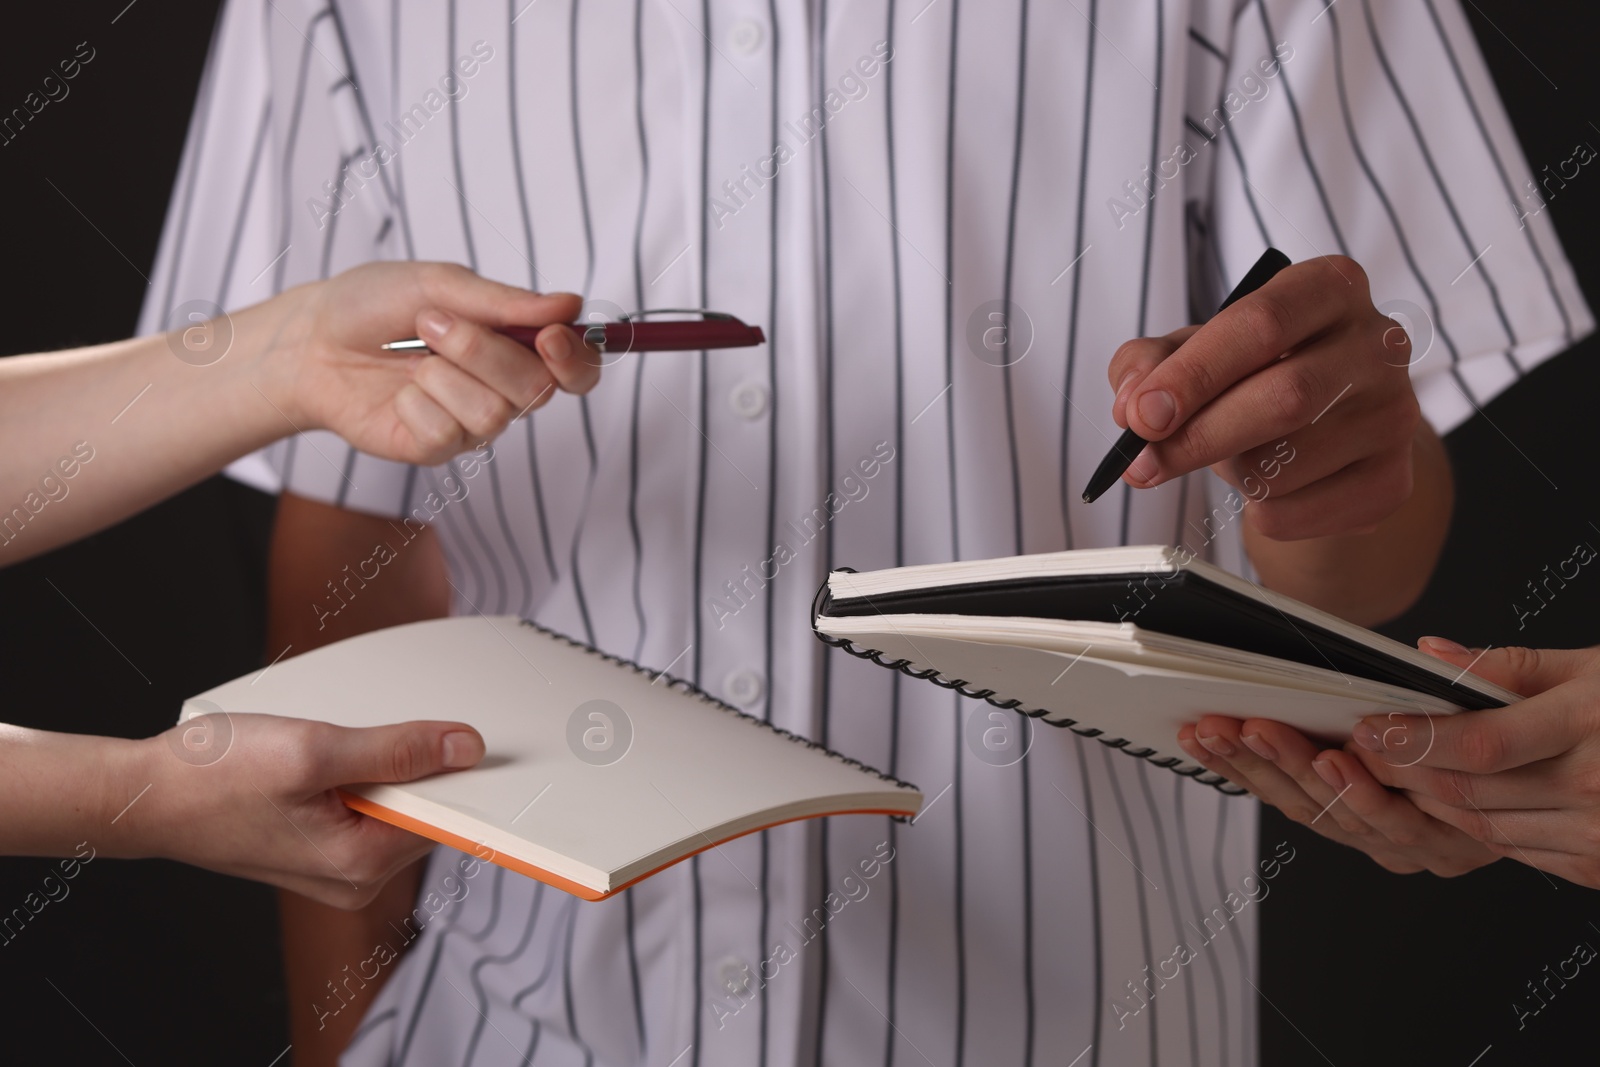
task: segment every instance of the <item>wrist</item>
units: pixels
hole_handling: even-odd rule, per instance
[[[142,339],[125,371],[130,382],[157,383],[167,413],[184,412],[192,444],[184,456],[205,476],[228,462],[294,432],[294,428],[312,429],[295,397],[297,339],[306,332],[300,324],[307,299],[306,287],[298,287],[246,308],[220,313],[208,320],[179,326],[158,337]]]
[[[285,435],[290,426],[303,430],[319,428],[302,400],[298,388],[311,339],[309,306],[313,291],[311,286],[296,286],[262,302],[229,314],[229,325],[233,333],[233,349],[222,363],[227,365],[226,376],[245,409],[251,413],[251,425],[260,422],[269,440]]]
[[[95,738],[100,743],[95,761],[99,786],[93,821],[78,834],[77,840],[86,840],[99,854],[128,859],[143,858],[162,854],[155,842],[163,820],[157,814],[163,788],[156,775],[161,740],[159,736],[146,739]]]

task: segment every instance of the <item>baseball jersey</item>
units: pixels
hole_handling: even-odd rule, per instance
[[[448,260],[529,289],[582,292],[598,314],[653,308],[719,309],[765,328],[759,349],[613,356],[591,395],[557,397],[464,462],[423,470],[358,454],[326,432],[292,437],[233,468],[240,479],[398,520],[390,555],[406,551],[404,516],[431,523],[443,540],[457,612],[517,613],[625,658],[687,678],[754,715],[922,786],[928,803],[913,825],[863,816],[784,826],[711,849],[604,903],[589,904],[444,848],[433,855],[413,923],[330,981],[318,1015],[342,1012],[352,975],[388,979],[345,1055],[346,1064],[722,1067],[894,1064],[1247,1065],[1256,1062],[1256,928],[1292,848],[1257,841],[1254,801],[1230,797],[1072,732],[1043,726],[826,649],[810,631],[811,599],[830,567],[868,568],[1134,543],[1174,543],[1247,573],[1227,488],[1205,473],[1083,504],[1080,491],[1114,436],[1106,365],[1120,342],[1201,321],[1269,244],[1297,259],[1348,253],[1370,273],[1375,301],[1413,334],[1413,377],[1426,414],[1442,433],[1593,326],[1463,16],[1451,0],[1138,0],[788,0],[450,0],[233,0],[224,8],[198,101],[142,325],[159,330],[196,300],[229,309],[372,259]],[[305,610],[331,614],[384,575],[377,545]]]

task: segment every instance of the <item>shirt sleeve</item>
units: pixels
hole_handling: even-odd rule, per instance
[[[1407,328],[1413,342],[1411,373],[1424,414],[1443,435],[1528,371],[1592,331],[1594,324],[1470,29],[1455,0],[1330,4],[1320,0],[1248,0],[1239,7],[1217,3],[1209,26],[1196,26],[1193,63],[1222,77],[1190,77],[1185,134],[1196,155],[1209,154],[1200,199],[1203,232],[1222,292],[1271,244],[1297,261],[1320,255],[1347,254],[1368,272],[1374,305]]]
[[[140,333],[162,331],[259,302],[283,290],[365,262],[397,256],[386,173],[362,182],[363,168],[375,170],[375,140],[345,64],[344,31],[335,8],[308,0],[228,0],[221,12],[195,106],[140,323]],[[228,467],[229,476],[268,492],[287,490],[329,503],[383,515],[404,515],[414,478],[411,467],[363,455],[324,430],[300,433],[286,420],[287,438]],[[330,195],[338,181],[342,196]]]

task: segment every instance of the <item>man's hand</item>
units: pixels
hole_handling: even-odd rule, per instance
[[[362,265],[323,282],[297,288],[237,316],[247,326],[259,314],[280,317],[254,371],[263,391],[297,427],[332,429],[365,453],[430,466],[497,436],[511,420],[546,403],[557,389],[582,394],[598,383],[599,355],[563,325],[578,316],[582,300],[573,294],[542,295],[484,279],[462,266],[440,263],[385,262]],[[509,325],[543,326],[533,352],[493,330]],[[414,334],[426,341],[433,353],[381,351],[378,345]]]
[[[1385,789],[1355,756],[1340,750],[1324,750],[1293,728],[1265,719],[1244,720],[1211,715],[1181,729],[1177,738],[1184,752],[1205,767],[1250,790],[1253,795],[1328,838],[1361,851],[1391,872],[1408,874],[1426,870],[1441,876],[1455,876],[1495,861],[1497,853],[1445,821],[1435,818],[1401,795]]]
[[[118,855],[158,855],[283,887],[338,908],[355,909],[370,902],[393,874],[430,852],[434,842],[346,808],[334,792],[335,787],[359,783],[402,782],[475,765],[485,753],[482,737],[465,723],[413,722],[358,730],[268,715],[202,715],[137,744],[137,754],[121,776],[127,783],[113,804],[123,803],[148,785],[148,796],[117,820],[130,841],[117,846]]]
[[[1116,393],[1112,418],[1152,442],[1124,475],[1131,486],[1150,487],[1206,466],[1253,501],[1244,520],[1269,539],[1295,540],[1370,531],[1401,507],[1413,491],[1413,435],[1422,417],[1409,378],[1410,344],[1403,330],[1373,307],[1365,273],[1355,261],[1335,255],[1294,264],[1203,326],[1124,343],[1110,363],[1109,376]]]
[[[1473,838],[1495,855],[1509,857],[1590,888],[1600,888],[1600,649],[1554,650],[1507,648],[1478,652],[1435,637],[1418,642],[1423,651],[1530,698],[1509,707],[1428,718],[1412,716],[1370,717],[1355,728],[1356,753],[1374,778],[1401,791],[1419,810]]]

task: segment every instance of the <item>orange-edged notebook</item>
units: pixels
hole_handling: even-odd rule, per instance
[[[184,703],[181,720],[207,714],[269,713],[359,727],[421,719],[465,720],[487,740],[487,755],[478,767],[403,784],[353,784],[340,791],[350,807],[587,899],[597,901],[690,856],[756,830],[799,819],[859,813],[914,817],[924,798],[915,787],[752,717],[680,681],[613,657],[516,617],[475,616],[426,621],[368,633],[311,651],[199,694]]]

